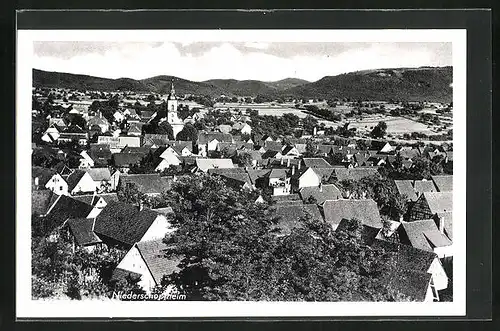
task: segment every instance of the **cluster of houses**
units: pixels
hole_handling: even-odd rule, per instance
[[[307,216],[320,222],[326,222],[335,231],[341,231],[352,218],[362,221],[365,244],[395,252],[394,269],[387,281],[387,286],[420,301],[440,301],[439,291],[447,289],[449,276],[443,266],[453,258],[452,175],[433,176],[428,180],[394,180],[394,188],[409,201],[409,210],[400,220],[384,220],[374,200],[345,191],[339,183],[346,180],[357,181],[368,176],[380,176],[377,168],[401,162],[402,166],[411,169],[414,158],[421,156],[432,158],[441,154],[444,162],[453,162],[453,151],[445,145],[438,147],[420,147],[394,146],[387,142],[373,143],[368,150],[359,150],[355,140],[340,143],[319,141],[314,145],[314,157],[303,157],[308,152],[306,140],[300,139],[287,139],[287,143],[266,135],[252,135],[250,123],[241,121],[227,127],[218,127],[213,131],[200,131],[193,141],[170,140],[166,134],[142,134],[141,125],[148,122],[156,114],[135,114],[129,111],[122,114],[129,122],[128,135],[99,135],[97,141],[79,154],[79,167],[72,169],[64,165],[48,169],[36,166],[32,167],[32,213],[54,228],[61,228],[74,245],[90,250],[104,250],[108,247],[114,247],[127,252],[113,274],[116,279],[127,276],[135,277],[147,293],[165,276],[177,270],[180,257],[165,258],[162,253],[168,248],[163,241],[164,237],[175,230],[170,221],[173,212],[171,208],[149,209],[119,201],[117,191],[132,185],[145,195],[153,197],[169,190],[178,175],[202,173],[222,178],[229,186],[242,190],[258,190],[269,193],[259,195],[255,203],[270,199],[278,219],[279,235],[284,235],[302,224],[300,218]],[[93,128],[106,133],[111,126],[98,114],[88,120],[89,129],[78,128],[83,132],[68,132],[60,118],[50,118],[51,123],[42,140],[55,145],[61,141],[78,139],[81,145],[87,145],[88,131]],[[177,102],[172,84],[166,119],[179,133],[185,123],[177,117]],[[154,173],[134,174],[129,170],[141,164],[148,156],[154,164]],[[325,159],[334,154],[341,156],[341,164],[332,165]],[[179,169],[177,175],[164,175],[163,171],[173,167]],[[239,156],[245,156],[248,162],[239,163]]]

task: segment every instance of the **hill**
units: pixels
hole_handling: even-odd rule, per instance
[[[245,96],[270,95],[277,96],[283,91],[290,88],[302,85],[309,82],[305,80],[294,78],[287,78],[282,80],[271,82],[267,82],[255,80],[241,80],[241,81],[233,79],[214,79],[205,81],[203,82],[224,89],[228,95]]]
[[[452,102],[452,66],[446,67],[428,67],[367,70],[332,76],[327,76],[315,82],[290,88],[282,93],[286,96],[305,98],[324,98],[328,99],[341,98],[348,98],[356,100],[396,100],[415,101]]]

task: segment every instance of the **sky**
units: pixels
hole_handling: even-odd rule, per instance
[[[350,42],[194,42],[190,43],[168,42],[132,42],[44,41],[34,43],[34,68],[44,70],[88,75],[109,78],[125,78],[142,79],[160,75],[170,75],[194,81],[202,81],[210,79],[225,79],[274,81],[286,78],[299,78],[315,82],[325,76],[331,76],[353,71],[384,68],[431,66],[452,66],[452,44],[439,42],[384,42],[380,43]]]

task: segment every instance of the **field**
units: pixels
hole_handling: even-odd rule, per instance
[[[356,120],[350,121],[349,128],[356,128],[360,131],[369,131],[381,121],[386,122],[387,126],[387,134],[397,134],[404,133],[419,132],[428,134],[432,134],[432,132],[427,125],[408,119],[400,117],[374,116],[373,117],[362,119],[364,120]]]

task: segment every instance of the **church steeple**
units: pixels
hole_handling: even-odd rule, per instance
[[[173,77],[171,83],[171,88],[168,98],[170,100],[174,100],[176,99],[174,83]]]

